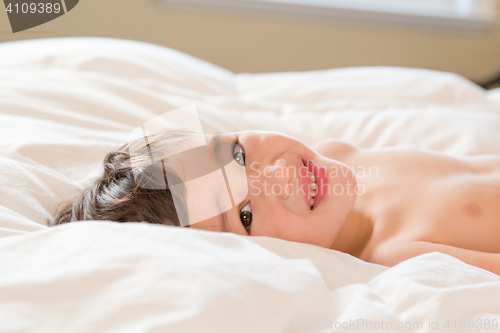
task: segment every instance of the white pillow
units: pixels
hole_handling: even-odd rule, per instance
[[[495,88],[497,89],[493,89],[487,92],[487,95],[489,99],[500,105],[500,88]]]
[[[84,222],[48,228],[45,223],[60,202],[74,196],[100,169],[105,154],[125,143],[130,131],[152,117],[192,103],[197,106],[206,132],[258,129],[279,130],[310,143],[329,137],[343,138],[366,148],[393,145],[414,145],[456,154],[500,153],[500,106],[484,90],[453,74],[402,68],[352,68],[299,73],[235,74],[180,52],[139,42],[98,38],[61,38],[0,44],[0,257],[2,265],[0,280],[0,321],[5,331],[54,332],[69,330],[85,332],[134,331],[294,332],[307,321],[326,320],[331,324],[348,322],[353,318],[384,322],[438,320],[442,326],[447,317],[493,319],[500,310],[497,300],[499,277],[442,254],[429,254],[411,259],[391,269],[367,263],[339,252],[315,246],[262,237],[252,237],[139,223]],[[452,276],[443,281],[443,274],[452,271]]]
[[[460,155],[469,154],[500,153],[500,107],[485,90],[454,74],[425,70],[384,67],[335,69],[320,71],[261,74],[235,74],[214,65],[171,49],[139,42],[104,38],[58,38],[4,43],[0,45],[0,160],[3,185],[0,189],[0,235],[40,229],[55,210],[57,203],[74,196],[100,169],[104,154],[125,143],[129,132],[148,119],[180,107],[192,104],[197,106],[206,132],[252,129],[277,130],[294,136],[309,144],[331,137],[342,138],[364,147],[377,147],[399,145],[414,145]]]

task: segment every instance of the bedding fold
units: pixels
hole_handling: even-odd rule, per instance
[[[281,131],[310,145],[329,138],[343,139],[364,148],[415,146],[457,156],[500,154],[500,103],[498,89],[489,92],[454,74],[427,70],[389,67],[332,69],[320,71],[258,74],[245,73],[237,74],[175,50],[144,43],[106,38],[53,38],[0,44],[0,332],[200,332],[318,332],[368,330],[368,326],[391,322],[390,332],[451,332],[454,324],[500,320],[500,277],[438,252],[419,256],[391,268],[367,263],[338,251],[265,237],[251,237],[142,223],[80,222],[48,228],[46,222],[54,215],[59,204],[74,197],[102,171],[102,162],[107,153],[125,144],[131,131],[147,120],[180,107],[196,105],[205,134],[253,129]]]

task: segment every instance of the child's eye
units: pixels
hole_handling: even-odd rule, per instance
[[[240,209],[240,221],[241,221],[243,225],[247,230],[248,231],[251,225],[252,219],[252,215],[250,203],[248,203]]]
[[[245,166],[245,154],[243,149],[237,141],[233,146],[233,157],[239,165]]]

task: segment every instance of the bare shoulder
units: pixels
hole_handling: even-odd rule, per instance
[[[391,267],[403,261],[426,253],[437,252],[443,253],[454,257],[468,264],[487,270],[500,276],[500,253],[494,253],[484,252],[467,249],[441,244],[424,241],[394,241],[382,244],[376,249],[371,254],[367,261],[377,264]]]
[[[338,139],[328,139],[315,144],[310,147],[320,154],[328,158],[334,159],[338,159],[342,156],[347,156],[357,152],[361,149],[354,145]]]

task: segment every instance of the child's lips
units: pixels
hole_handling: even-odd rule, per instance
[[[311,167],[313,162],[306,161],[299,158],[298,166],[299,165],[300,187],[303,192],[306,203],[309,209],[312,210],[316,207],[316,199],[319,189],[316,176],[315,176]]]
[[[310,194],[311,180],[309,177],[309,174],[308,169],[305,161],[299,158],[297,164],[298,168],[298,172],[300,181],[299,188],[303,189],[304,199],[309,210],[311,208],[309,194]],[[303,172],[305,168],[308,172]]]
[[[314,204],[312,209],[316,208],[321,201],[329,194],[329,189],[327,171],[325,167],[320,164],[316,162],[308,161],[304,161],[304,164],[307,166],[308,170],[312,172],[316,180],[316,184],[317,188],[315,197],[314,198]]]

